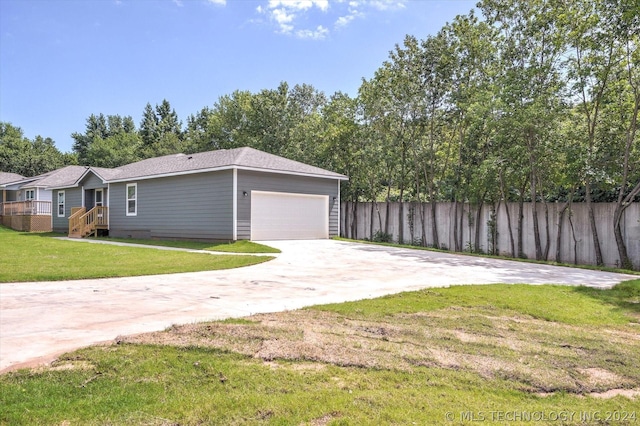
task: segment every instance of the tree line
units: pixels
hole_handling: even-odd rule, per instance
[[[73,155],[50,154],[52,158],[109,168],[155,156],[179,152],[189,153],[248,146],[349,175],[342,189],[343,200],[358,201],[383,201],[398,201],[471,203],[499,208],[501,202],[532,203],[536,258],[545,259],[549,254],[541,236],[548,227],[547,202],[563,202],[562,214],[569,214],[572,202],[615,202],[616,208],[612,222],[622,266],[629,264],[619,222],[627,205],[640,199],[640,149],[638,115],[640,107],[640,10],[637,0],[529,0],[481,0],[475,12],[459,16],[434,35],[421,40],[409,35],[391,51],[388,58],[370,79],[363,79],[356,97],[339,92],[329,96],[307,84],[290,87],[287,83],[255,93],[239,90],[221,97],[212,105],[188,116],[183,125],[167,100],[153,107],[147,103],[138,128],[131,117],[98,114],[88,117],[84,133],[74,133]],[[508,217],[512,256],[522,253],[523,209],[516,217]],[[603,262],[597,229],[591,208],[591,233],[599,264]],[[5,137],[7,124],[3,124],[0,165],[7,172]],[[432,242],[438,245],[438,228],[430,229]],[[380,219],[379,230],[389,229]],[[407,212],[399,211],[401,222]],[[454,214],[464,215],[462,207]]]

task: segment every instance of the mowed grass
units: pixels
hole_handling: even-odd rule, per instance
[[[268,256],[217,255],[159,250],[151,248],[121,247],[112,245],[92,244],[52,239],[48,234],[23,233],[0,227],[0,282],[19,282],[133,276],[226,269],[258,264],[273,258]]]
[[[638,424],[640,412],[640,279],[624,283],[610,291],[570,287],[513,285],[464,286],[404,293],[370,300],[313,307],[289,312],[256,315],[240,319],[176,326],[160,332],[120,338],[117,344],[91,347],[63,355],[50,367],[13,372],[0,376],[0,421],[4,424],[143,424],[147,425],[254,424],[300,425],[459,424]]]
[[[150,240],[146,239],[140,239],[118,238],[106,237],[99,240],[136,244],[156,246],[184,248],[188,249],[236,253],[251,253],[255,254],[264,253],[280,253],[280,250],[272,247],[246,240],[241,240],[233,242],[222,242],[218,243],[191,241]]]

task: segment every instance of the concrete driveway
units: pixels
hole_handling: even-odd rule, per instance
[[[601,288],[608,288],[624,280],[639,278],[634,276],[570,268],[538,265],[509,261],[327,240],[309,241],[279,241],[265,243],[283,250],[277,259],[259,265],[231,270],[137,277],[54,282],[0,284],[0,372],[51,361],[64,352],[92,344],[112,340],[118,336],[165,329],[170,325],[300,308],[309,305],[376,297],[408,290],[464,284],[512,283],[586,285]]]

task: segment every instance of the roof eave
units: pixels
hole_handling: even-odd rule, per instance
[[[348,177],[341,175],[334,176],[300,172],[278,170],[274,169],[267,169],[244,166],[231,165],[185,171],[144,176],[135,176],[124,178],[107,180],[103,183],[117,183],[160,178],[195,174],[212,172],[230,170],[236,169],[239,170],[256,171],[270,173],[293,175],[327,179],[336,180],[348,180]]]

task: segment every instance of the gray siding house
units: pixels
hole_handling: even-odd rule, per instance
[[[0,203],[0,215],[3,225],[22,231],[51,231],[56,225],[55,221],[68,223],[66,218],[70,210],[64,207],[70,205],[62,200],[53,199],[52,188],[63,188],[69,186],[76,187],[77,181],[87,174],[89,167],[77,166],[68,166],[33,177],[24,177],[0,172],[0,189],[2,196]],[[61,211],[56,211],[60,204],[63,207]],[[108,170],[96,167],[95,171]],[[58,228],[66,226],[59,224]]]
[[[178,154],[148,159],[113,169],[87,168],[85,172],[74,184],[53,189],[52,199],[54,203],[53,226],[55,231],[74,233],[75,225],[69,225],[71,215],[95,213],[84,222],[101,219],[99,228],[108,230],[109,236],[140,238],[209,240],[255,240],[327,238],[339,235],[340,181],[347,180],[346,176],[250,148],[249,147],[184,155]]]

